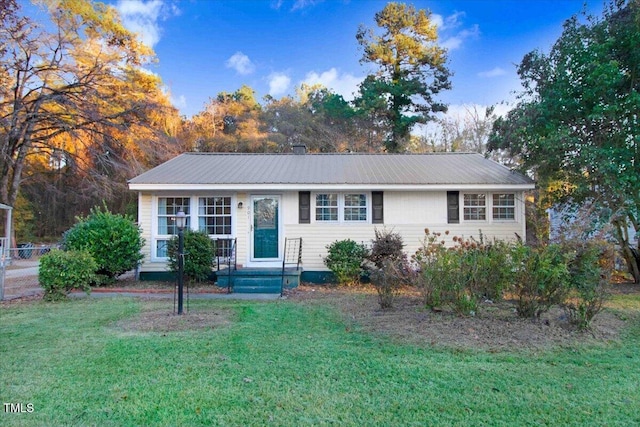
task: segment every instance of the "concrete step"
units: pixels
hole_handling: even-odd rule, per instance
[[[229,287],[229,279],[231,283],[232,292],[239,293],[280,293],[282,285],[286,288],[298,287],[301,271],[293,269],[286,269],[283,284],[282,270],[273,268],[268,269],[248,268],[244,268],[232,271],[230,278],[228,270],[223,270],[217,273],[217,285],[221,287]]]

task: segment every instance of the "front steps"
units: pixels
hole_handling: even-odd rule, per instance
[[[217,272],[217,278],[216,282],[217,286],[224,288],[230,288],[232,293],[264,293],[266,294],[281,293],[282,287],[289,288],[297,287],[300,281],[301,270],[293,269],[285,269],[284,278],[283,282],[282,268],[240,268],[242,269],[232,270],[224,269]]]

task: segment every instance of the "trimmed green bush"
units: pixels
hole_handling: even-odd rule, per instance
[[[563,303],[569,291],[569,271],[567,267],[567,259],[559,245],[555,244],[533,248],[520,243],[514,245],[511,254],[513,272],[511,289],[516,299],[516,310],[519,316],[527,318],[539,317],[543,313],[549,310],[551,306]]]
[[[215,243],[205,232],[186,229],[184,232],[184,275],[191,281],[200,282],[207,281],[212,272],[213,262],[215,255]],[[169,266],[172,272],[178,272],[178,236],[174,236],[169,242],[168,247]]]
[[[70,291],[74,289],[81,289],[88,293],[90,292],[90,285],[95,279],[95,272],[98,267],[96,262],[88,251],[63,251],[54,249],[40,258],[38,278],[40,286],[44,289],[44,300],[53,301],[65,299]]]
[[[472,274],[483,274],[478,271],[472,272],[472,262],[475,258],[472,251],[478,250],[474,245],[457,237],[453,237],[455,244],[452,248],[445,247],[445,243],[442,239],[442,234],[438,232],[430,232],[426,229],[426,236],[421,249],[412,257],[417,265],[418,273],[415,277],[416,283],[422,294],[425,306],[433,308],[448,305],[459,315],[475,315],[478,306],[477,297],[472,288]]]
[[[357,284],[364,273],[363,264],[369,253],[368,249],[362,244],[357,243],[349,238],[345,240],[336,241],[327,246],[328,254],[324,259],[324,263],[334,274],[339,284]]]
[[[145,241],[141,236],[141,230],[130,217],[109,212],[106,206],[102,209],[98,207],[92,209],[86,218],[78,217],[75,225],[63,235],[63,248],[67,250],[87,250],[98,265],[97,274],[103,276],[108,280],[112,280],[122,274],[135,268],[143,258],[141,251]]]
[[[614,267],[613,261],[615,252],[613,245],[603,240],[593,240],[589,241],[573,240],[562,244],[563,250],[571,256],[568,264],[570,276],[571,293],[563,306],[567,314],[569,321],[580,329],[588,329],[594,317],[602,310],[604,303],[609,298],[609,286]]]

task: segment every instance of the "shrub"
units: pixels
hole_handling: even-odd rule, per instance
[[[588,241],[572,240],[563,243],[563,250],[572,255],[568,265],[570,274],[571,296],[564,302],[564,308],[567,314],[569,321],[580,329],[588,329],[593,319],[602,309],[604,303],[609,296],[608,289],[614,267],[613,262],[615,252],[613,246],[604,240],[594,240]]]
[[[410,268],[409,267],[406,254],[402,250],[404,246],[402,237],[397,233],[385,230],[382,231],[375,229],[375,239],[372,240],[372,246],[371,251],[367,258],[369,262],[365,265],[371,281],[377,292],[380,306],[384,310],[392,307],[393,301],[397,295],[403,283],[407,281]]]
[[[417,284],[422,294],[425,305],[432,308],[447,304],[457,313],[461,315],[474,315],[478,306],[478,294],[483,292],[475,291],[475,283],[489,283],[491,272],[485,269],[489,262],[484,247],[473,240],[467,240],[453,236],[454,245],[447,249],[441,233],[431,232],[427,229],[423,247],[412,257],[417,264]]]
[[[327,246],[328,253],[324,260],[325,265],[331,270],[340,284],[352,284],[359,283],[360,279],[364,272],[363,263],[369,253],[367,249],[363,244],[359,244],[349,238],[345,240],[336,241]]]
[[[519,243],[514,245],[511,254],[513,273],[511,289],[515,296],[517,305],[516,311],[520,317],[538,317],[553,305],[562,303],[568,294],[569,284],[569,272],[567,268],[567,261],[559,245],[551,245],[534,248]]]
[[[504,289],[508,286],[510,269],[509,264],[509,257],[510,245],[504,242],[498,241],[489,244],[485,243],[481,232],[479,241],[472,239],[453,238],[455,243],[454,249],[460,254],[460,274],[470,294],[476,299],[483,299],[498,300],[502,298]]]
[[[387,260],[406,262],[406,255],[403,251],[404,245],[403,240],[401,235],[392,231],[375,229],[375,237],[372,241],[372,245],[371,250],[367,258],[379,268],[382,268]]]
[[[199,282],[206,281],[211,274],[215,252],[215,244],[209,236],[205,232],[186,229],[184,232],[184,273],[187,278],[192,281]],[[174,236],[169,242],[168,247],[169,266],[172,272],[178,272],[178,236]]]
[[[55,249],[40,257],[38,278],[40,285],[44,290],[44,299],[51,301],[65,299],[70,291],[74,289],[81,289],[88,293],[90,289],[89,285],[95,280],[95,272],[98,268],[97,264],[88,251],[63,251]]]
[[[66,250],[87,250],[98,265],[97,274],[109,280],[113,280],[118,276],[137,267],[142,258],[141,250],[144,244],[144,240],[141,236],[141,231],[131,217],[110,213],[105,205],[104,210],[94,207],[86,218],[78,217],[75,225],[64,234],[62,247]]]
[[[450,253],[444,245],[444,241],[440,240],[440,234],[434,232],[430,233],[429,229],[425,229],[426,236],[423,241],[422,246],[412,257],[416,269],[415,282],[422,296],[424,305],[432,308],[440,306],[446,299],[444,294],[447,287],[444,282],[451,278],[452,269],[450,268],[451,264]]]
[[[378,301],[381,308],[386,309],[392,308],[394,299],[395,299],[401,287],[405,273],[399,269],[399,266],[390,259],[384,259],[380,268],[372,263],[367,269],[372,283],[378,295]]]

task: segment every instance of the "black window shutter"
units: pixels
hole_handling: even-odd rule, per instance
[[[459,212],[459,191],[447,191],[447,209],[448,223],[460,223]]]
[[[299,224],[310,224],[310,192],[306,191],[300,191],[299,194]]]
[[[372,223],[377,224],[384,224],[383,196],[383,191],[372,191]]]

